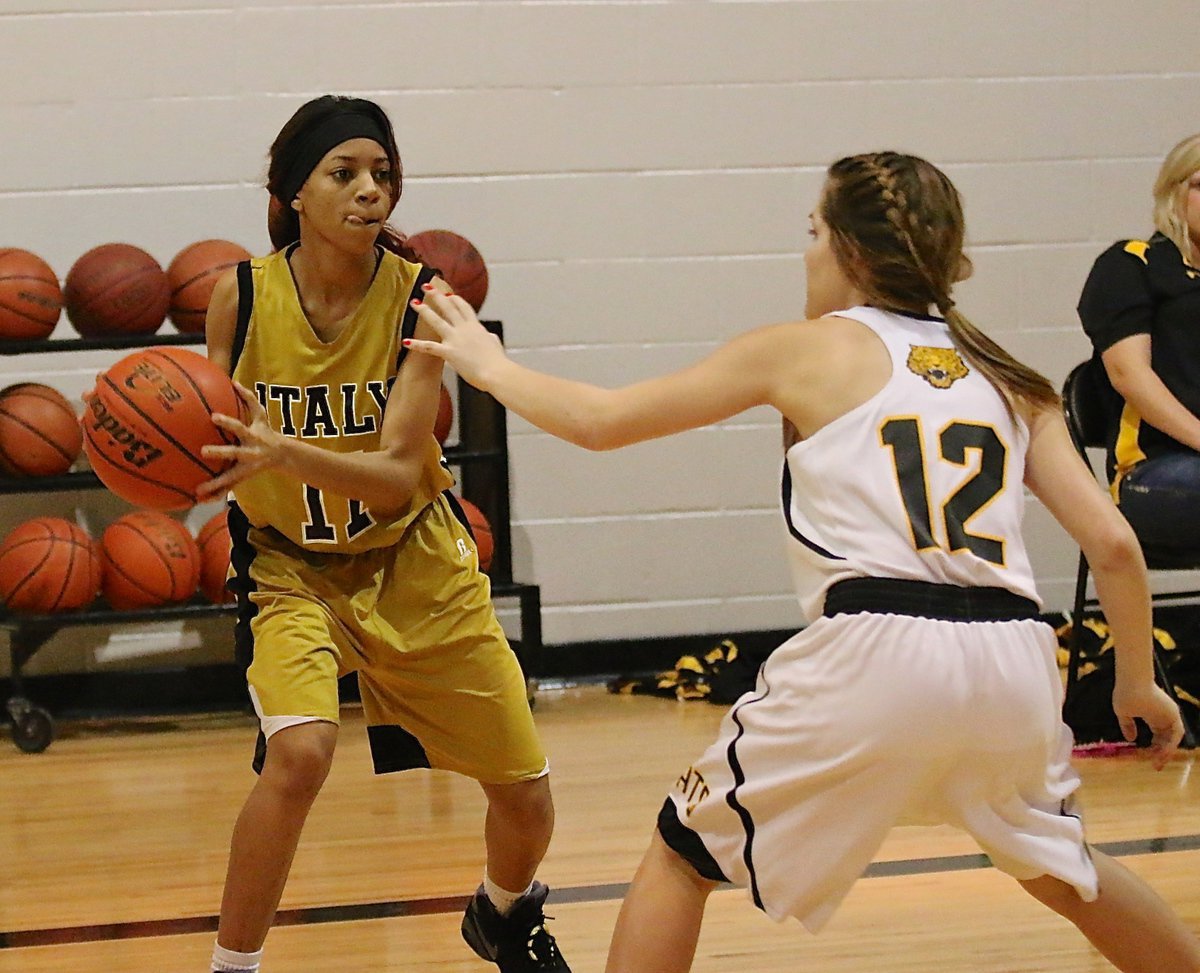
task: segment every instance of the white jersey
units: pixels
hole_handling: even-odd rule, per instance
[[[954,348],[946,322],[862,307],[837,312],[870,327],[886,345],[892,360],[892,376],[875,396],[786,450],[782,480],[782,504],[795,583],[803,611],[810,621],[821,615],[827,587],[846,578],[868,576],[967,586],[999,587],[1039,601],[1021,532],[1024,503],[1024,466],[1030,431],[1022,421],[1011,417],[1001,396]]]

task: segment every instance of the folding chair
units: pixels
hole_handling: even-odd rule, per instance
[[[1104,448],[1110,423],[1121,409],[1121,400],[1110,385],[1100,362],[1090,359],[1074,367],[1064,382],[1062,394],[1065,420],[1075,447],[1086,462],[1088,448]],[[1080,555],[1068,647],[1068,666],[1065,696],[1068,702],[1078,685],[1082,638],[1082,620],[1085,607],[1098,605],[1097,600],[1085,598],[1090,566],[1081,550]],[[1200,569],[1200,551],[1156,550],[1143,545],[1143,553],[1149,569],[1159,571]],[[1160,684],[1178,705],[1179,701],[1159,648],[1154,645],[1154,664]],[[1152,606],[1168,601],[1192,599],[1200,596],[1200,591],[1152,593]],[[1183,746],[1190,749],[1196,746],[1195,732],[1185,715]]]

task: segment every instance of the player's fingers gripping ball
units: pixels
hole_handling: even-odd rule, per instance
[[[232,384],[241,401],[242,412],[238,415],[218,413],[213,415],[213,422],[232,442],[204,445],[203,454],[206,459],[226,463],[225,471],[214,480],[201,484],[197,489],[197,495],[202,500],[216,497],[249,477],[279,463],[285,436],[271,428],[266,412],[253,392],[236,382]]]

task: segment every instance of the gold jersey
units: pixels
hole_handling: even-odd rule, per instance
[[[317,336],[305,316],[287,258],[288,250],[250,261],[253,300],[248,318],[235,338],[233,378],[256,393],[276,431],[339,454],[379,450],[383,412],[404,351],[400,341],[414,330],[416,316],[408,304],[431,274],[422,266],[409,263],[388,251],[382,251],[376,274],[358,309],[339,335],[328,343]],[[350,554],[397,543],[408,526],[434,498],[453,483],[436,439],[430,434],[422,477],[406,509],[394,519],[379,523],[360,501],[311,487],[284,473],[268,470],[235,486],[234,497],[253,527],[273,528],[298,545],[313,550]]]

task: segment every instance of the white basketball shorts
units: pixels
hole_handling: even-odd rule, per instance
[[[1080,780],[1070,765],[1071,734],[1060,718],[1062,687],[1056,664],[1054,631],[1041,621],[949,621],[899,615],[862,613],[823,617],[779,647],[762,666],[755,689],[731,707],[712,746],[679,777],[659,820],[664,839],[702,874],[746,887],[757,906],[777,920],[793,915],[814,932],[823,926],[874,856],[894,825],[950,823],[972,834],[997,867],[1020,880],[1052,875],[1071,885],[1089,902],[1098,894],[1096,873],[1085,844],[1083,824],[1073,799]]]

